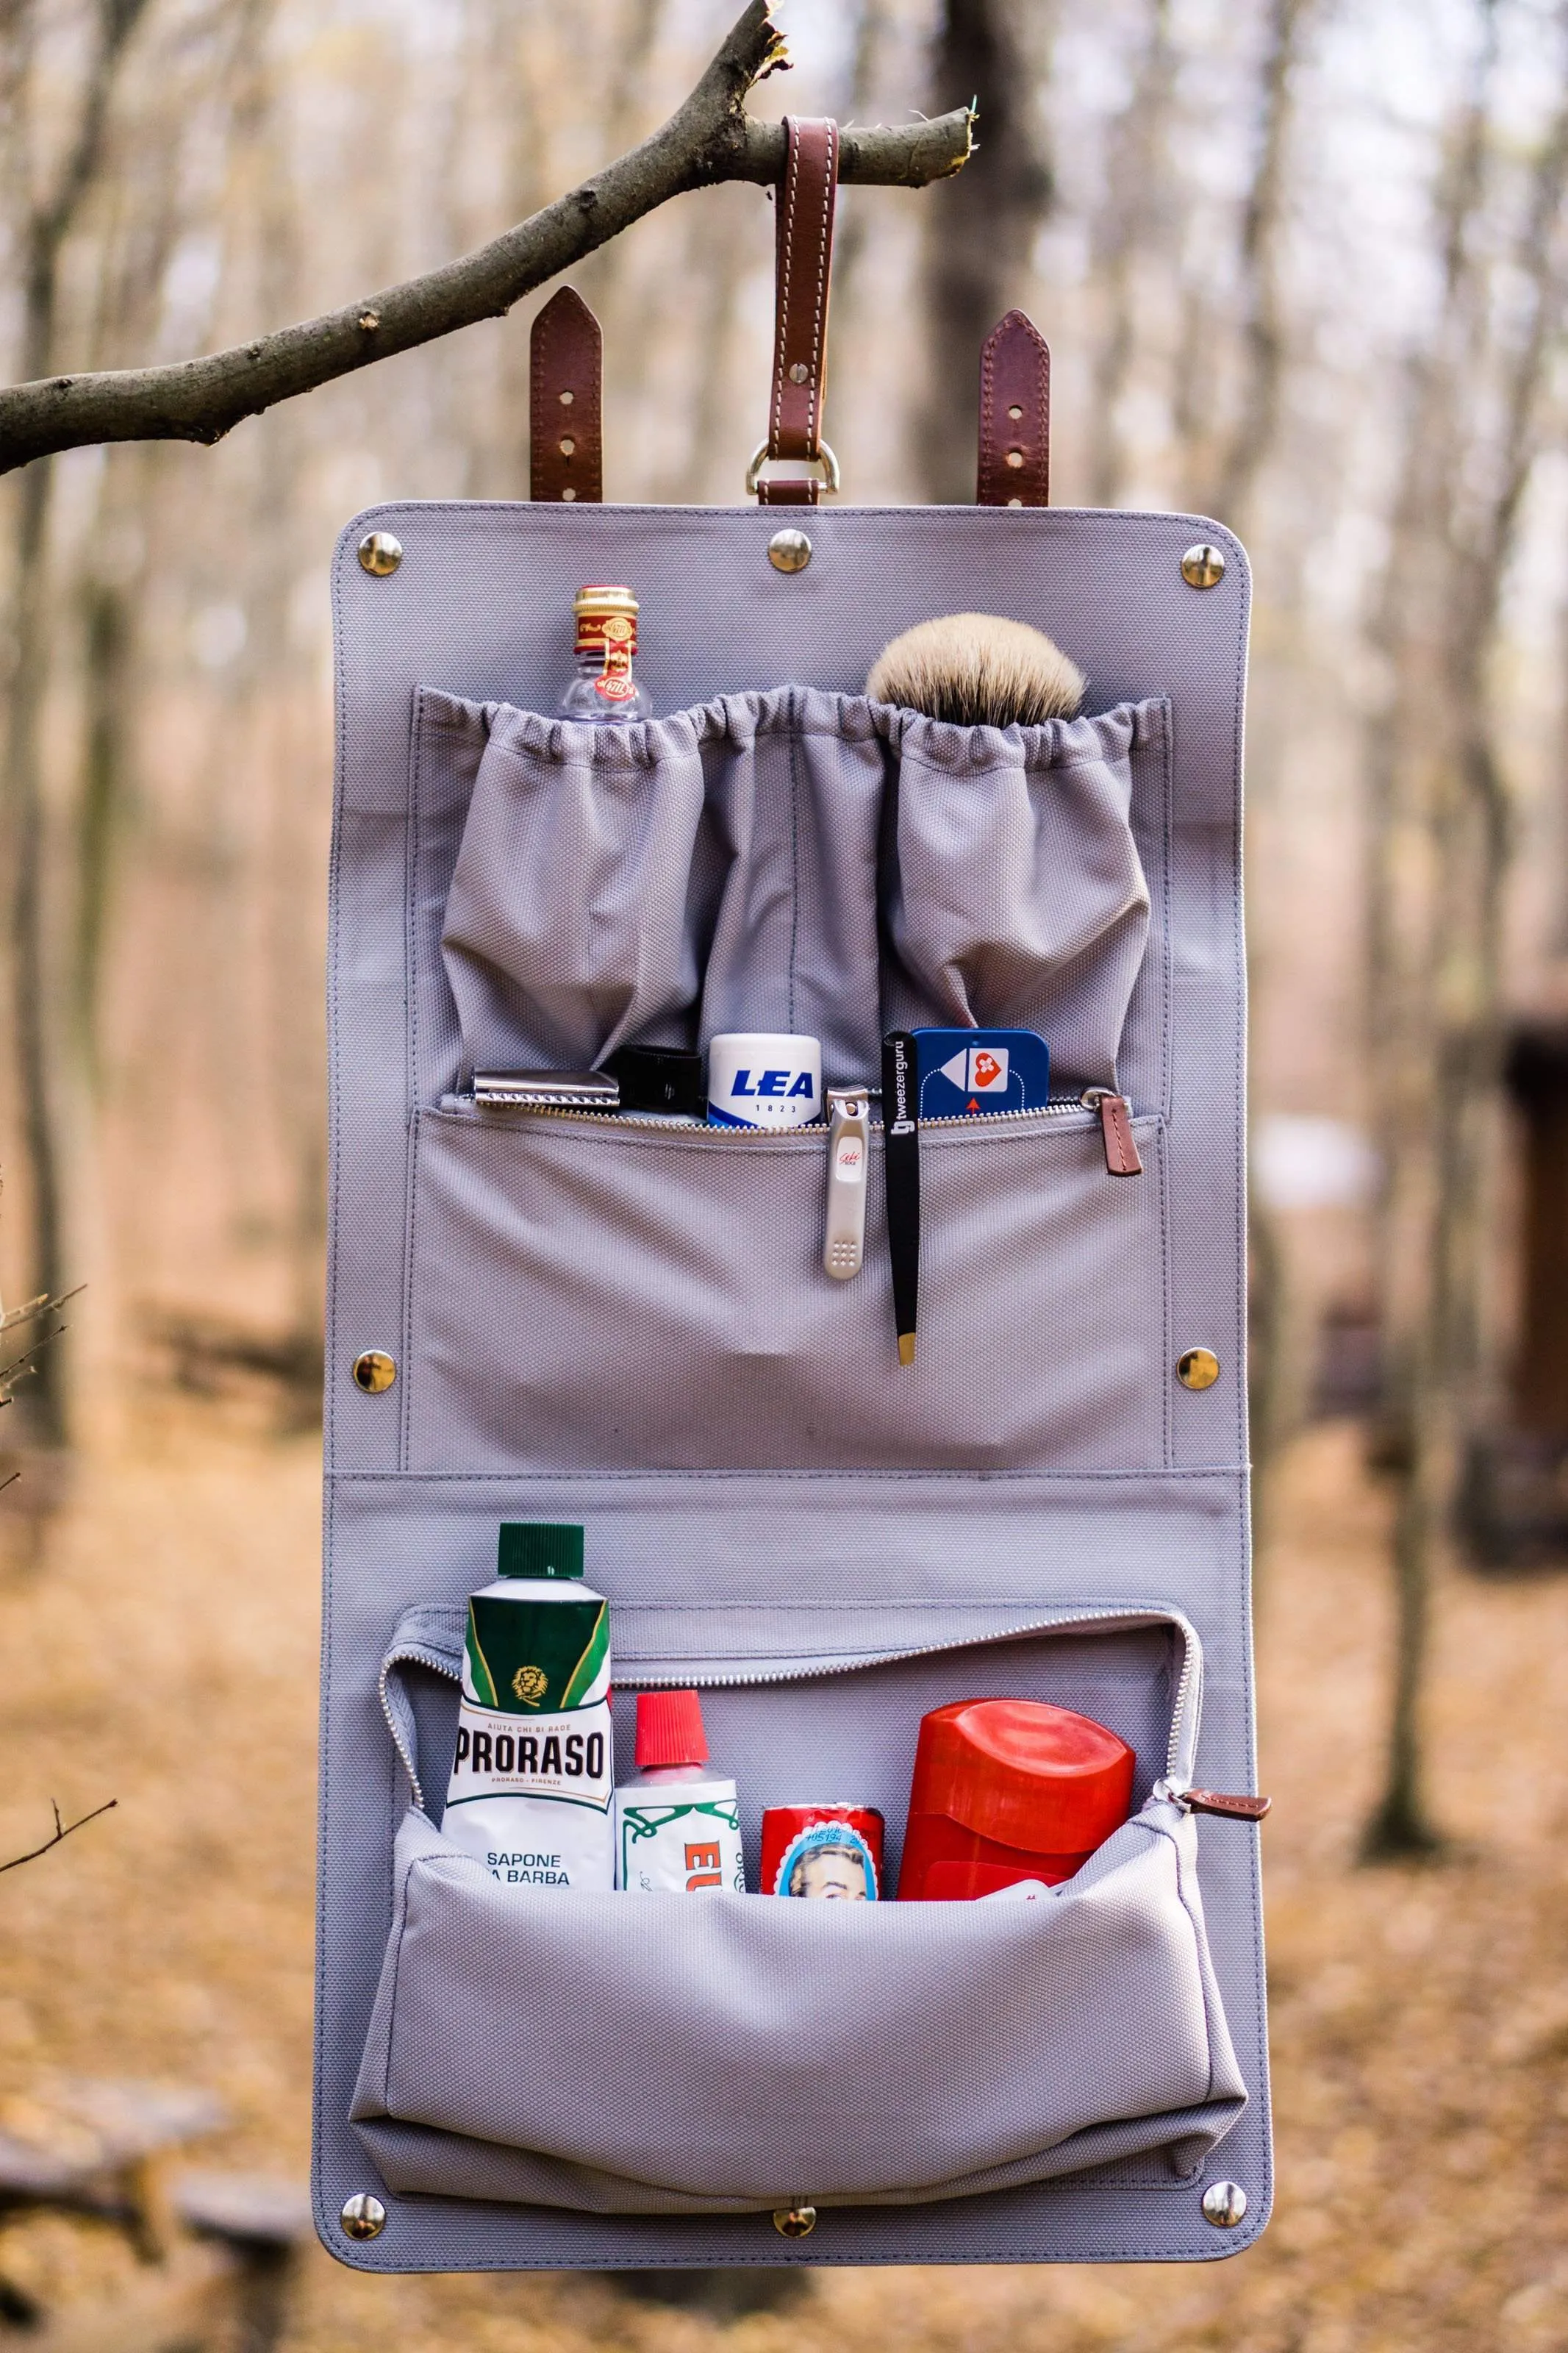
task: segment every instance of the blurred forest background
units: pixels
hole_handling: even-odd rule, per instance
[[[1338,1872],[1344,1936],[1359,1942],[1389,1905],[1342,1891],[1354,1848],[1406,1854],[1473,1821],[1451,1783],[1428,1795],[1416,1736],[1435,1589],[1509,1721],[1562,1630],[1556,1585],[1453,1587],[1448,1530],[1491,1571],[1556,1559],[1568,1532],[1568,5],[1533,0],[780,0],[795,69],[755,92],[752,110],[894,121],[979,97],[980,153],[954,184],[842,195],[826,427],[858,503],[971,498],[979,340],[1010,304],[1026,308],[1053,344],[1055,502],[1189,509],[1232,524],[1251,548],[1256,594],[1249,754],[1257,1428],[1267,1606],[1287,1628],[1314,1579],[1365,1644],[1335,1651],[1357,1706],[1339,1725],[1352,1792],[1283,1872]],[[223,1548],[225,1491],[264,1582],[269,1495],[290,1567],[248,1739],[309,1743],[309,1430],[320,1409],[325,1134],[322,965],[331,755],[328,557],[344,521],[378,498],[526,495],[528,302],[510,318],[391,361],[243,426],[220,445],[77,450],[0,484],[0,591],[8,620],[1,689],[0,1276],[6,1303],[84,1284],[65,1340],[10,1411],[18,1639],[28,1645],[121,1542],[126,1512],[152,1513],[173,1599],[184,1528]],[[665,118],[731,21],[720,0],[0,0],[0,366],[11,379],[187,357],[368,293],[467,249],[565,189]],[[608,498],[733,502],[762,427],[772,331],[773,220],[764,191],[733,185],[679,199],[571,275],[605,323]],[[1510,1896],[1536,1924],[1516,1940],[1551,2050],[1568,2007],[1530,1890],[1544,1846]],[[1283,2303],[1258,2310],[1250,2346],[1446,2345],[1434,2313],[1383,2334],[1289,2332]],[[1527,2280],[1513,2342],[1568,2342],[1568,2255]],[[1146,2342],[1113,2303],[1053,2306],[1055,2343]],[[66,1901],[34,1886],[62,1857],[6,1883],[37,1931],[74,1950]],[[1528,1836],[1545,1841],[1561,1806],[1561,1766],[1540,1723]],[[20,1807],[58,1729],[44,1679],[13,1777]],[[257,2147],[294,2137],[267,2122],[298,2096],[299,2053],[255,2093]],[[295,1972],[308,1970],[308,1859],[279,1877]],[[1284,1703],[1277,1755],[1310,1791],[1308,1727]],[[1221,2297],[1167,2343],[1231,2344]],[[138,2056],[178,2073],[186,2027]],[[190,1656],[146,1666],[173,1705]],[[37,2020],[15,2039],[19,2074],[41,2061]],[[571,2323],[605,2343],[616,2328],[597,2305]],[[1428,1930],[1392,1947],[1385,1995]],[[1027,2338],[1017,2300],[995,2311],[1010,2345]],[[1491,1839],[1511,1817],[1495,1789],[1481,1809]],[[928,2341],[989,2345],[955,2318]],[[1438,1630],[1437,1716],[1454,1702]],[[359,2342],[340,2315],[319,2342]]]

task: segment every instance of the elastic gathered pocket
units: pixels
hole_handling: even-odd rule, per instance
[[[1033,729],[960,728],[858,698],[790,687],[728,697],[653,722],[600,728],[422,691],[416,728],[437,733],[472,782],[441,928],[441,953],[460,1029],[463,1068],[587,1068],[628,1040],[697,1047],[724,1030],[786,1030],[820,1038],[826,1083],[862,1083],[877,1070],[883,1030],[914,1022],[1027,1026],[1046,1035],[1065,1088],[1113,1084],[1118,1046],[1148,934],[1150,901],[1131,825],[1134,762],[1165,758],[1169,713],[1156,702]]]
[[[820,2204],[912,2203],[978,2194],[1158,2151],[1170,2179],[1188,2174],[1237,2119],[1246,2098],[1214,1980],[1197,1886],[1195,1826],[1173,1796],[1189,1781],[1199,1694],[1195,1636],[1170,1613],[1131,1611],[1112,1625],[1181,1624],[1184,1647],[1165,1772],[1139,1812],[1068,1883],[1040,1903],[833,1905],[753,1897],[539,1896],[509,1892],[412,1807],[397,1840],[393,1926],[352,2115],[391,2188],[612,2212],[732,2212],[809,2200]],[[410,1661],[452,1672],[458,1613],[409,1612],[388,1656],[395,1731],[413,1771],[413,1715],[395,1681]],[[850,1707],[873,1747],[893,1721],[860,1691],[808,1676],[800,1693],[807,1708]],[[653,1934],[643,1903],[661,1904]]]
[[[1074,1110],[923,1127],[920,1344],[914,1366],[900,1366],[888,1262],[879,1131],[873,1131],[864,1262],[853,1280],[837,1282],[823,1272],[826,1132],[763,1136],[598,1119],[451,1111],[419,1115],[405,1409],[408,1466],[416,1471],[725,1469],[1130,1469],[1163,1463],[1166,1386],[1159,1123],[1135,1123],[1145,1172],[1127,1181],[1109,1176],[1099,1119]]]
[[[1168,742],[1168,712],[1158,702],[1035,729],[961,728],[901,715],[888,920],[891,963],[883,991],[888,1027],[994,1025],[1034,1029],[1048,1039],[1056,1084],[1113,1086],[1122,1029],[1149,936],[1151,898],[1131,828],[1134,754],[1161,758]]]

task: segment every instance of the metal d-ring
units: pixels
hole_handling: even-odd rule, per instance
[[[835,453],[826,440],[819,440],[817,457],[803,462],[822,466],[822,488],[828,493],[836,493],[840,488],[840,468]],[[761,485],[763,466],[768,462],[768,445],[765,441],[757,448],[748,466],[745,478],[745,493],[753,497]]]

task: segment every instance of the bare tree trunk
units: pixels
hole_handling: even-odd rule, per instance
[[[1392,1542],[1398,1630],[1384,1790],[1363,1834],[1362,1853],[1368,1862],[1417,1857],[1440,1852],[1446,1842],[1432,1824],[1426,1798],[1421,1712],[1427,1658],[1431,1593],[1430,1555],[1442,1525],[1441,1471],[1423,1418],[1399,1484]],[[1419,1378],[1413,1386],[1421,1394],[1426,1384]]]
[[[1258,133],[1253,174],[1240,222],[1238,272],[1243,312],[1241,383],[1235,420],[1207,493],[1194,501],[1246,535],[1258,478],[1277,438],[1285,350],[1279,246],[1285,202],[1287,149],[1293,98],[1292,77],[1311,0],[1268,0],[1264,46],[1258,76]],[[1274,1472],[1300,1407],[1300,1388],[1293,1375],[1298,1335],[1291,1259],[1280,1219],[1255,1183],[1248,1183],[1251,1293],[1248,1378],[1255,1581],[1267,1563]],[[1248,989],[1255,1002],[1263,989],[1267,960],[1261,924],[1248,925]],[[1264,769],[1253,762],[1248,794],[1254,804],[1268,784]],[[1177,383],[1196,382],[1203,372],[1183,360]],[[1189,448],[1198,427],[1194,416],[1184,426]]]
[[[506,93],[507,136],[502,164],[501,206],[510,218],[524,219],[537,210],[548,181],[548,110],[541,101],[531,41],[524,40],[522,26],[509,0],[477,0],[473,40],[479,69]],[[498,410],[492,474],[486,483],[486,496],[524,499],[529,490],[530,353],[525,322],[515,312],[508,322],[497,381]]]
[[[1396,1482],[1392,1551],[1395,1609],[1395,1654],[1384,1788],[1363,1834],[1368,1858],[1428,1854],[1442,1843],[1427,1812],[1421,1724],[1433,1550],[1442,1518],[1433,1501],[1443,1474],[1432,1315],[1431,1206],[1435,1068],[1430,914],[1412,880],[1431,820],[1429,753],[1448,709],[1437,646],[1443,633],[1435,585],[1446,578],[1447,531],[1456,465],[1458,386],[1475,297],[1471,228],[1484,189],[1497,44],[1495,0],[1479,0],[1471,80],[1447,143],[1434,220],[1442,273],[1441,301],[1430,336],[1408,367],[1404,451],[1392,518],[1389,554],[1369,636],[1388,670],[1389,689],[1370,715],[1367,738],[1367,1062],[1384,1152],[1374,1244],[1383,1344],[1380,1451]]]
[[[602,248],[580,276],[584,292],[605,323],[604,386],[606,450],[617,446],[611,412],[636,403],[659,319],[668,302],[669,289],[656,273],[642,272],[628,280],[625,240],[616,240]],[[668,0],[632,0],[623,7],[618,67],[612,81],[605,120],[605,152],[613,156],[625,150],[651,111],[650,73],[668,15]]]
[[[848,121],[874,119],[884,57],[893,27],[889,0],[860,0],[846,111]],[[836,229],[834,259],[835,302],[841,317],[852,311],[866,246],[867,213],[862,204],[853,203],[844,207],[840,227]]]
[[[674,503],[698,502],[707,494],[731,501],[738,494],[742,475],[738,470],[728,483],[715,480],[714,465],[724,451],[724,429],[731,413],[739,291],[749,262],[762,250],[763,226],[749,206],[744,214],[733,201],[713,201],[689,217],[685,277],[699,303],[687,376],[685,443],[658,491]],[[761,385],[755,404],[762,417]],[[836,305],[843,290],[835,282]]]
[[[1149,0],[1146,30],[1129,104],[1110,133],[1106,198],[1092,237],[1094,281],[1102,304],[1103,322],[1095,357],[1089,429],[1089,500],[1095,506],[1115,505],[1126,477],[1120,412],[1134,359],[1138,269],[1161,239],[1169,174],[1165,168],[1164,145],[1173,70],[1170,0]]]
[[[14,870],[10,920],[15,1040],[31,1223],[31,1268],[25,1282],[27,1295],[58,1296],[66,1290],[61,1158],[58,1130],[53,1043],[48,1012],[53,997],[46,955],[44,807],[41,722],[47,671],[46,551],[54,460],[45,459],[26,470],[18,488],[15,568],[15,664],[5,742]],[[53,1446],[64,1442],[67,1419],[63,1351],[58,1346],[44,1351],[26,1395],[29,1419],[40,1442]]]
[[[979,109],[976,156],[926,223],[925,282],[927,387],[915,440],[925,495],[936,502],[972,502],[975,487],[980,352],[984,340],[1001,315],[1021,299],[1032,241],[1047,211],[1054,184],[1035,128],[1037,89],[1013,11],[1015,0],[944,0],[932,52],[933,86],[974,93]]]
[[[1488,1146],[1496,1124],[1501,1033],[1503,908],[1510,830],[1489,689],[1502,598],[1526,487],[1539,446],[1539,415],[1549,355],[1562,327],[1564,289],[1556,258],[1568,180],[1568,6],[1558,14],[1563,49],[1558,114],[1532,171],[1526,220],[1508,266],[1529,297],[1525,325],[1500,351],[1481,265],[1469,258],[1468,222],[1482,195],[1495,17],[1484,10],[1477,82],[1458,150],[1446,230],[1444,342],[1424,380],[1416,421],[1426,427],[1406,470],[1403,554],[1415,550],[1417,512],[1437,521],[1436,612],[1422,647],[1423,605],[1410,579],[1384,608],[1396,659],[1415,646],[1425,694],[1403,697],[1403,730],[1385,754],[1387,835],[1381,846],[1382,952],[1397,992],[1396,1039],[1412,1064],[1403,1090],[1418,1124],[1399,1124],[1390,1188],[1389,1239],[1403,1259],[1390,1293],[1389,1355],[1397,1495],[1395,1522],[1396,1662],[1386,1786],[1365,1834],[1372,1856],[1427,1852],[1439,1841],[1425,1803],[1419,1717],[1434,1559],[1448,1524],[1460,1451],[1472,1431],[1484,1366],[1482,1303],[1489,1262]],[[1460,447],[1460,416],[1492,413],[1474,398],[1482,370],[1501,394],[1489,443]],[[1405,941],[1401,940],[1401,837],[1426,836],[1429,885],[1404,892]]]
[[[1240,248],[1240,290],[1243,307],[1243,371],[1236,418],[1215,473],[1210,508],[1219,518],[1245,534],[1257,479],[1276,438],[1286,346],[1279,259],[1286,187],[1286,159],[1293,111],[1293,78],[1313,0],[1268,0],[1266,42],[1259,77],[1259,135],[1254,173],[1243,216]]]
[[[127,584],[99,567],[87,579],[81,592],[85,715],[82,782],[78,818],[78,884],[73,1001],[79,1058],[89,1087],[96,1092],[101,1078],[100,1007],[105,948],[109,930],[114,872],[131,786],[131,748],[134,704],[134,598]]]
[[[62,1152],[50,1008],[53,999],[46,902],[45,809],[41,722],[47,685],[49,640],[46,610],[47,540],[53,461],[46,458],[25,469],[18,487],[15,551],[15,667],[5,742],[14,871],[10,916],[16,1052],[32,1221],[31,1291],[55,1296],[66,1289]],[[50,195],[32,209],[26,228],[22,364],[28,377],[47,377],[54,370],[61,259],[64,244],[101,168],[109,106],[116,75],[145,0],[99,0],[93,47],[73,130]],[[67,1434],[66,1361],[58,1347],[44,1352],[29,1404],[38,1436],[48,1445],[61,1444]]]

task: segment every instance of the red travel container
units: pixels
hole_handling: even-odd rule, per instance
[[[898,1893],[900,1900],[973,1899],[1027,1879],[1057,1884],[1071,1877],[1130,1813],[1135,1754],[1119,1736],[1089,1718],[1049,1704],[1017,1698],[958,1702],[927,1715],[921,1724]]]

